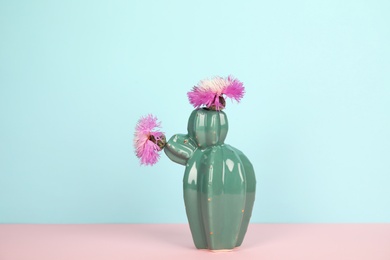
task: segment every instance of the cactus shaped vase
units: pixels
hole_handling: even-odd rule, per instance
[[[191,113],[188,122],[188,134],[177,134],[171,137],[164,148],[166,155],[173,161],[185,166],[185,170],[183,182],[184,198],[187,216],[194,243],[197,249],[224,250],[230,250],[241,245],[248,227],[255,198],[256,182],[253,166],[245,155],[239,150],[230,145],[224,143],[228,130],[228,122],[226,114],[222,111],[213,110],[206,108],[198,108]]]

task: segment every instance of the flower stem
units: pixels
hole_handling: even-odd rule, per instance
[[[166,139],[165,135],[162,135],[161,138],[160,137],[157,141],[155,137],[156,136],[150,135],[149,138],[149,140],[156,144],[157,144],[161,151],[163,149],[166,144]]]
[[[226,102],[223,96],[219,96],[218,99],[219,97],[219,102],[221,106],[220,107],[219,109],[216,108],[215,103],[215,99],[218,97],[216,96],[215,95],[213,104],[209,107],[207,108],[211,110],[221,110],[225,108],[226,104]]]

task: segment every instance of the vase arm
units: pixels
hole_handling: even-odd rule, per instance
[[[188,135],[180,134],[176,134],[169,139],[164,148],[164,151],[167,156],[173,161],[179,164],[186,165],[188,160],[193,154],[197,148],[196,142],[189,136]]]

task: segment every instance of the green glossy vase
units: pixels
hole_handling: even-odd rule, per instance
[[[228,121],[225,112],[205,109],[195,109],[190,116],[188,123],[188,134],[179,134],[172,136],[166,145],[164,151],[172,161],[186,166],[183,180],[184,198],[188,220],[195,245],[198,249],[227,250],[240,246],[243,240],[251,217],[255,196],[256,182],[253,167],[247,157],[239,150],[229,145],[224,143],[228,130]]]

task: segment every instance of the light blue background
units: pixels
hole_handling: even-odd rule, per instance
[[[244,151],[254,164],[258,181],[258,189],[252,222],[390,222],[390,1],[139,1],[0,1],[0,223],[186,223],[182,191],[183,167],[172,162],[163,154],[155,167],[141,167],[133,153],[132,142],[135,123],[142,114],[153,113],[159,117],[168,136],[186,132],[187,119],[192,109],[185,95],[201,78],[217,75],[225,76],[232,74],[245,83],[246,95],[240,104],[228,102],[226,112],[230,121],[230,130],[226,142]]]

